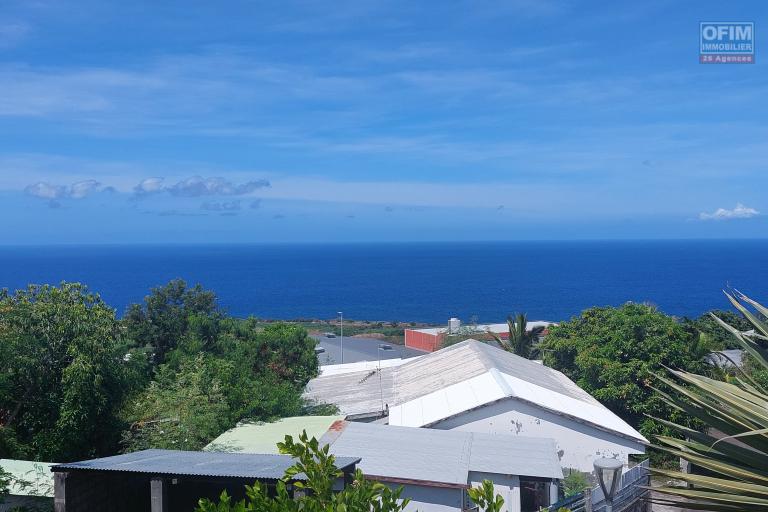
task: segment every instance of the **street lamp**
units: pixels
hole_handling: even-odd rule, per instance
[[[612,512],[613,499],[620,481],[621,471],[623,467],[623,463],[616,459],[602,458],[594,461],[595,472],[601,488],[604,494],[606,502],[605,512]]]
[[[339,311],[338,314],[340,317],[340,344],[341,360],[341,364],[345,363],[344,362],[343,351],[343,312]]]

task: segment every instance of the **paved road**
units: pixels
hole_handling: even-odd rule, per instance
[[[344,363],[367,361],[377,361],[380,355],[381,359],[407,358],[426,354],[424,352],[373,338],[345,337],[343,341],[344,351]],[[319,354],[318,358],[321,365],[341,363],[341,341],[339,337],[333,338],[327,338],[323,336],[314,336],[319,342],[319,346],[325,348],[325,353]],[[393,350],[379,350],[379,345],[389,345]]]

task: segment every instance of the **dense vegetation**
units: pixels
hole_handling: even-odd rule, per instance
[[[229,318],[218,306],[214,293],[175,280],[151,291],[142,304],[131,305],[123,319],[118,319],[113,309],[79,283],[64,283],[58,287],[43,285],[0,295],[0,457],[56,461],[67,461],[150,447],[198,449],[241,419],[265,419],[302,413],[301,389],[318,370],[313,341],[302,327],[277,322],[258,329],[254,320]]]
[[[561,371],[648,438],[663,431],[663,426],[646,415],[684,421],[680,412],[668,404],[650,388],[654,372],[661,371],[664,366],[692,371],[704,372],[707,367],[703,360],[709,349],[695,330],[648,305],[630,303],[618,308],[604,307],[585,310],[581,315],[550,329],[547,337],[540,348],[545,364]]]

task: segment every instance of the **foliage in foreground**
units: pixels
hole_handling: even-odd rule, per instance
[[[472,501],[478,505],[479,509],[485,512],[502,512],[504,505],[504,499],[499,495],[495,493],[493,483],[489,480],[484,480],[478,488],[469,489],[467,492]]]
[[[540,346],[545,364],[562,372],[648,438],[665,431],[663,425],[647,416],[666,418],[685,423],[685,415],[669,405],[649,388],[654,373],[666,366],[702,373],[706,368],[702,360],[709,350],[692,331],[650,305],[629,303],[617,308],[609,307],[591,308],[568,321],[550,328],[546,339]]]
[[[353,483],[339,492],[333,492],[333,483],[342,476],[342,472],[335,466],[335,457],[329,454],[329,445],[321,447],[316,438],[309,439],[304,431],[296,443],[291,436],[286,436],[285,442],[277,444],[281,453],[290,455],[296,459],[296,463],[287,470],[283,479],[277,483],[276,491],[272,497],[265,486],[257,482],[252,486],[246,486],[246,499],[235,502],[223,491],[217,504],[207,499],[200,500],[197,512],[396,512],[402,511],[408,505],[409,499],[401,499],[402,489],[393,490],[382,484],[367,480],[359,469],[355,473]],[[306,481],[294,481],[291,485],[302,494],[295,498],[290,495],[288,486],[294,476],[301,473],[306,474]]]
[[[686,483],[687,487],[663,487],[656,490],[666,496],[660,502],[693,510],[752,512],[768,510],[768,391],[745,373],[725,382],[683,371],[670,370],[671,378],[657,378],[673,391],[669,392],[655,390],[665,402],[683,414],[699,419],[707,428],[700,431],[663,419],[656,419],[684,436],[683,440],[668,436],[657,437],[662,449],[695,465],[696,475],[678,471],[655,469],[656,474]],[[768,370],[768,308],[737,292],[726,294],[731,302],[753,326],[752,330],[742,331],[712,315],[759,364]]]

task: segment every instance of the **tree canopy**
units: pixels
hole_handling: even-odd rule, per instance
[[[175,279],[163,286],[153,288],[142,304],[133,304],[127,309],[124,319],[128,337],[138,347],[146,347],[151,350],[153,364],[158,365],[164,362],[167,354],[176,348],[191,331],[197,336],[204,346],[214,343],[218,333],[219,323],[223,315],[217,304],[216,296],[213,292],[205,290],[198,284],[190,288],[184,280]]]
[[[0,426],[0,446],[3,456],[41,460],[69,460],[75,457],[112,454],[119,436],[118,410],[131,387],[120,341],[121,333],[113,310],[81,284],[64,283],[59,287],[47,286],[30,286],[13,294],[4,292],[0,300]]]
[[[735,328],[742,331],[747,331],[754,328],[749,321],[739,314],[735,312],[726,310],[714,310],[694,319],[685,319],[683,323],[688,327],[694,330],[701,337],[701,341],[709,346],[714,350],[731,349],[740,349],[741,347],[731,334],[723,328],[712,316],[713,314]]]
[[[128,311],[134,313],[125,319],[133,346],[153,351],[151,380],[143,391],[130,399],[124,410],[124,418],[129,426],[122,434],[123,448],[128,451],[151,448],[199,449],[227,429],[244,419],[265,420],[301,414],[304,410],[301,394],[306,383],[318,373],[318,363],[314,350],[315,342],[301,326],[279,322],[258,329],[255,320],[226,317],[217,305],[213,294],[197,286],[189,289],[184,281],[176,280],[163,287],[155,288],[145,300],[144,306],[134,305]]]
[[[116,318],[115,311],[80,283],[32,286],[14,293],[0,292],[0,457],[64,462],[150,447],[198,449],[241,420],[264,420],[305,413],[301,393],[308,380],[317,374],[318,364],[314,349],[315,342],[301,326],[279,323],[260,328],[254,320],[229,317],[221,311],[212,292],[176,280],[152,290],[141,305],[132,305],[123,319]]]
[[[628,303],[618,308],[599,307],[586,310],[579,316],[550,328],[548,336],[540,347],[545,364],[561,371],[648,438],[661,430],[661,426],[644,415],[667,418],[678,418],[681,414],[666,403],[649,388],[653,373],[663,371],[663,366],[694,371],[704,371],[706,367],[702,358],[710,351],[692,332],[675,319],[648,305]]]

